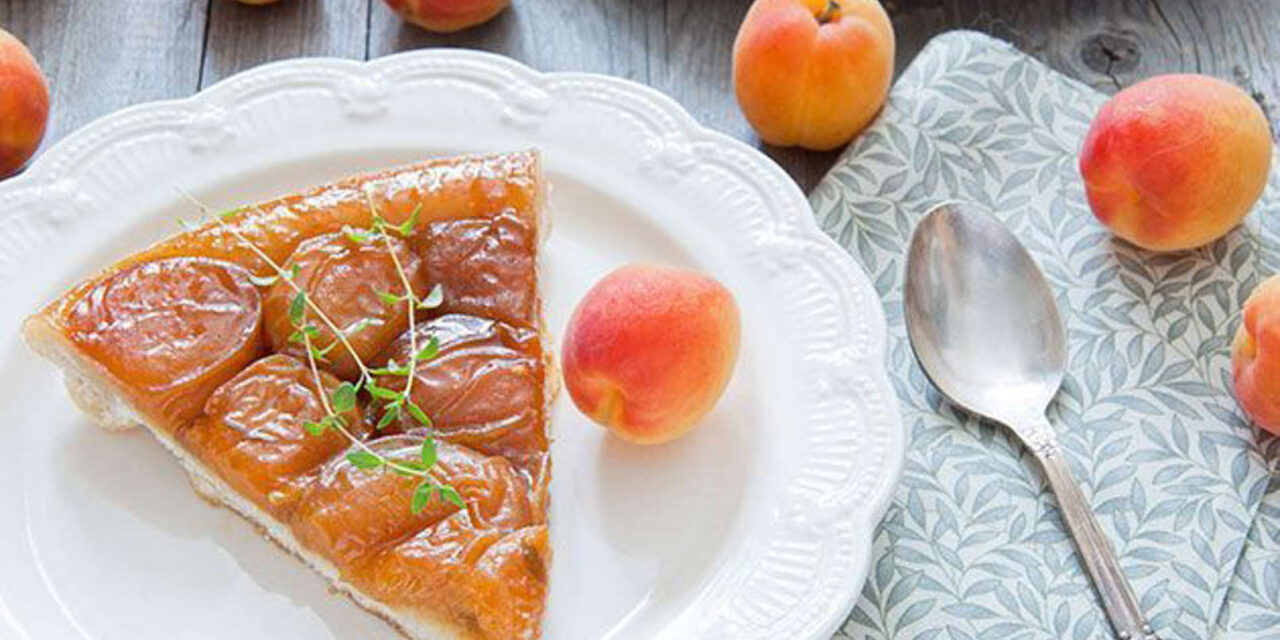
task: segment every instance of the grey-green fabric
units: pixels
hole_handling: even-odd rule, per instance
[[[1170,255],[1149,253],[1112,238],[1090,213],[1076,162],[1081,140],[1105,96],[1049,69],[1000,41],[972,32],[951,32],[933,40],[900,77],[880,118],[854,141],[810,198],[821,227],[859,260],[881,294],[889,326],[888,370],[901,400],[908,443],[903,480],[874,542],[874,563],[860,600],[837,638],[947,640],[1105,639],[1113,637],[1033,460],[1000,429],[955,410],[932,389],[911,355],[900,307],[904,252],[915,222],[933,205],[951,198],[973,202],[1000,216],[1035,255],[1056,293],[1068,330],[1070,370],[1050,415],[1076,475],[1109,535],[1153,625],[1163,640],[1280,638],[1280,491],[1269,488],[1270,439],[1261,438],[1239,410],[1232,394],[1230,345],[1245,297],[1265,276],[1280,270],[1280,178],[1276,178],[1243,226],[1204,249]]]

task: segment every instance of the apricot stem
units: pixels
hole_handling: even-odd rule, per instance
[[[835,0],[828,0],[828,1],[822,12],[816,16],[816,18],[820,24],[826,24],[838,17],[842,6]]]

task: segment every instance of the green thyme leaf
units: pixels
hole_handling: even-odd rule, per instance
[[[233,217],[237,214],[244,210],[244,207],[238,207],[222,211],[215,214],[218,218],[223,220],[227,220]]]
[[[398,399],[401,395],[394,391],[373,384],[369,384],[365,387],[372,396],[379,399],[390,400]]]
[[[260,276],[250,275],[249,278],[250,282],[255,285],[261,287],[266,287],[275,284],[279,279],[279,275]]]
[[[428,437],[423,440],[420,456],[422,463],[426,468],[430,468],[436,464],[437,456],[436,444],[433,438]]]
[[[423,410],[410,399],[406,403],[407,412],[424,427],[428,427],[432,426],[432,422]]]
[[[399,475],[409,477],[426,477],[428,469],[419,462],[410,460],[396,461],[395,466],[388,465],[389,468]]]
[[[366,470],[375,469],[381,467],[385,461],[380,457],[367,451],[362,450],[358,450],[347,453],[346,458],[351,464],[359,469]]]
[[[399,235],[403,237],[407,237],[414,231],[417,224],[418,216],[421,209],[421,204],[419,203],[413,210],[407,220],[403,223],[395,228]]]
[[[439,485],[436,490],[444,500],[461,508],[465,508],[465,503],[460,495],[453,487],[446,485]]]
[[[323,422],[305,421],[303,424],[305,430],[312,436],[319,436],[324,434],[327,429],[327,425]]]
[[[443,302],[444,293],[442,285],[436,284],[424,299],[420,300],[417,306],[422,309],[433,309],[439,307]]]
[[[399,417],[400,409],[398,404],[389,404],[384,407],[384,413],[382,417],[376,425],[375,429],[380,430],[384,428]]]
[[[429,481],[422,481],[416,488],[412,497],[411,504],[411,510],[413,514],[418,514],[423,511],[431,500],[432,494],[437,487]]]
[[[398,304],[403,301],[404,297],[381,291],[377,291],[376,294],[381,301],[388,306],[393,306]]]
[[[296,330],[290,334],[288,338],[288,342],[293,343],[304,343],[304,333],[300,330]]]
[[[344,225],[342,230],[346,237],[354,243],[361,244],[367,244],[374,238],[370,231],[362,229],[355,229],[348,225]]]
[[[414,361],[419,362],[432,359],[439,353],[439,342],[437,337],[432,335],[427,344],[422,347],[413,357]]]
[[[288,280],[292,281],[296,279],[300,272],[300,266],[295,262],[291,267],[289,273],[287,277]]]
[[[198,223],[188,220],[184,218],[179,217],[175,219],[179,226],[185,230],[191,231],[198,229],[200,225]]]
[[[306,292],[301,290],[292,298],[288,311],[288,315],[291,322],[296,326],[301,325],[302,323],[307,301]]]
[[[329,362],[328,356],[340,343],[335,341],[322,348],[318,347],[313,343],[308,343],[308,347],[311,357],[319,361]]]
[[[344,381],[335,388],[331,395],[331,400],[335,411],[340,413],[349,411],[354,408],[356,400],[356,389],[352,383]]]
[[[392,359],[383,367],[371,369],[371,373],[378,375],[394,375],[403,377],[408,375],[409,369],[407,365],[400,365]]]

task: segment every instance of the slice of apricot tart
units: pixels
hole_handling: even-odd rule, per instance
[[[549,362],[542,322],[537,267],[544,193],[537,152],[518,153],[444,158],[348,179],[232,211],[206,215],[199,225],[124,258],[66,292],[26,321],[23,335],[32,348],[62,369],[71,399],[104,428],[120,431],[141,424],[177,456],[201,495],[242,515],[369,610],[414,639],[502,640],[539,638],[551,554],[547,535]]]

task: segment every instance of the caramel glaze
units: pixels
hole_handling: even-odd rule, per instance
[[[237,491],[277,518],[287,520],[314,478],[319,467],[348,448],[348,440],[336,430],[315,437],[305,431],[304,423],[318,421],[325,415],[317,389],[316,376],[305,363],[289,355],[273,354],[258,360],[219,387],[209,399],[200,418],[179,428],[177,437],[184,447],[196,454]],[[358,408],[342,415],[355,433],[364,434],[365,428]],[[332,374],[322,371],[318,379],[324,394],[331,394],[340,382]]]
[[[545,599],[549,550],[546,525],[546,492],[550,470],[544,398],[545,363],[540,339],[536,265],[538,176],[536,156],[532,153],[444,160],[341,182],[243,210],[227,219],[276,261],[299,266],[297,281],[341,330],[368,316],[375,321],[347,337],[371,366],[410,355],[403,308],[388,310],[375,293],[403,291],[384,244],[358,244],[339,232],[343,226],[368,227],[367,191],[383,217],[396,224],[421,205],[418,232],[392,245],[419,295],[439,283],[446,294],[441,308],[419,312],[419,346],[433,335],[440,343],[437,357],[418,363],[410,394],[434,421],[429,430],[403,421],[380,433],[371,428],[381,408],[367,405],[344,416],[351,431],[388,458],[414,460],[427,434],[437,439],[438,461],[430,473],[435,481],[453,486],[466,502],[464,510],[437,498],[417,515],[409,508],[416,481],[389,472],[357,470],[344,458],[349,445],[339,433],[309,436],[302,425],[324,415],[318,392],[329,394],[341,379],[357,379],[356,363],[338,345],[323,363],[318,381],[288,336],[294,332],[286,311],[294,291],[283,281],[255,290],[247,275],[267,275],[268,267],[215,224],[184,233],[124,260],[45,309],[71,340],[115,376],[134,402],[148,406],[186,448],[241,494],[290,527],[299,543],[332,563],[347,581],[390,606],[415,608],[475,639],[537,638]],[[317,342],[323,347],[334,338],[326,326]],[[405,385],[405,378],[387,377],[380,386]]]
[[[520,329],[495,320],[477,316],[451,314],[435,318],[417,327],[417,345],[433,336],[439,341],[439,354],[434,358],[417,364],[410,396],[432,418],[434,429],[440,436],[488,455],[504,456],[522,470],[536,466],[549,444],[541,424],[543,389],[540,355],[537,351],[538,333],[528,329]],[[410,340],[406,334],[391,344],[384,356],[404,363],[410,352]],[[402,386],[405,379],[386,375],[377,381],[380,386]],[[401,415],[401,428],[413,428],[413,418]],[[381,412],[374,408],[369,412],[380,417]]]
[[[195,418],[214,389],[262,353],[260,296],[241,267],[223,261],[193,257],[175,257],[132,265],[105,278],[67,309],[64,335],[120,384],[129,387],[134,404],[151,419],[170,425],[183,424]]]
[[[293,284],[281,279],[271,286],[264,299],[264,326],[271,349],[304,358],[306,354],[303,344],[289,339],[296,330],[287,313],[296,292],[295,286],[305,290],[310,299],[343,334],[362,362],[368,362],[393,339],[407,329],[408,321],[405,304],[389,305],[378,296],[379,292],[403,296],[404,286],[383,240],[361,243],[340,232],[314,237],[302,242],[283,266],[288,270],[298,269]],[[344,344],[336,344],[333,330],[308,307],[304,314],[304,322],[315,326],[319,333],[315,345],[327,351],[327,368],[340,378],[354,380],[359,373],[356,362]],[[415,295],[424,296],[427,291],[422,262],[403,240],[393,237],[388,239]]]
[[[442,311],[482,316],[519,327],[533,327],[538,320],[535,251],[537,239],[530,229],[529,224],[512,210],[507,209],[490,218],[449,220],[430,223],[414,240],[424,260],[427,279],[434,284],[440,284],[449,292]]]
[[[302,241],[319,235],[341,231],[343,227],[368,228],[371,222],[370,199],[383,219],[397,224],[407,220],[416,209],[422,222],[491,216],[505,210],[536,229],[542,189],[537,152],[530,152],[439,158],[408,166],[344,179],[305,191],[236,210],[221,221],[250,240],[277,263],[282,263]],[[271,275],[269,267],[222,225],[210,220],[194,229],[179,233],[123,259],[59,297],[42,313],[56,322],[63,322],[69,309],[111,274],[137,264],[174,256],[197,256],[227,260],[260,276]],[[185,209],[174,216],[192,214]]]

